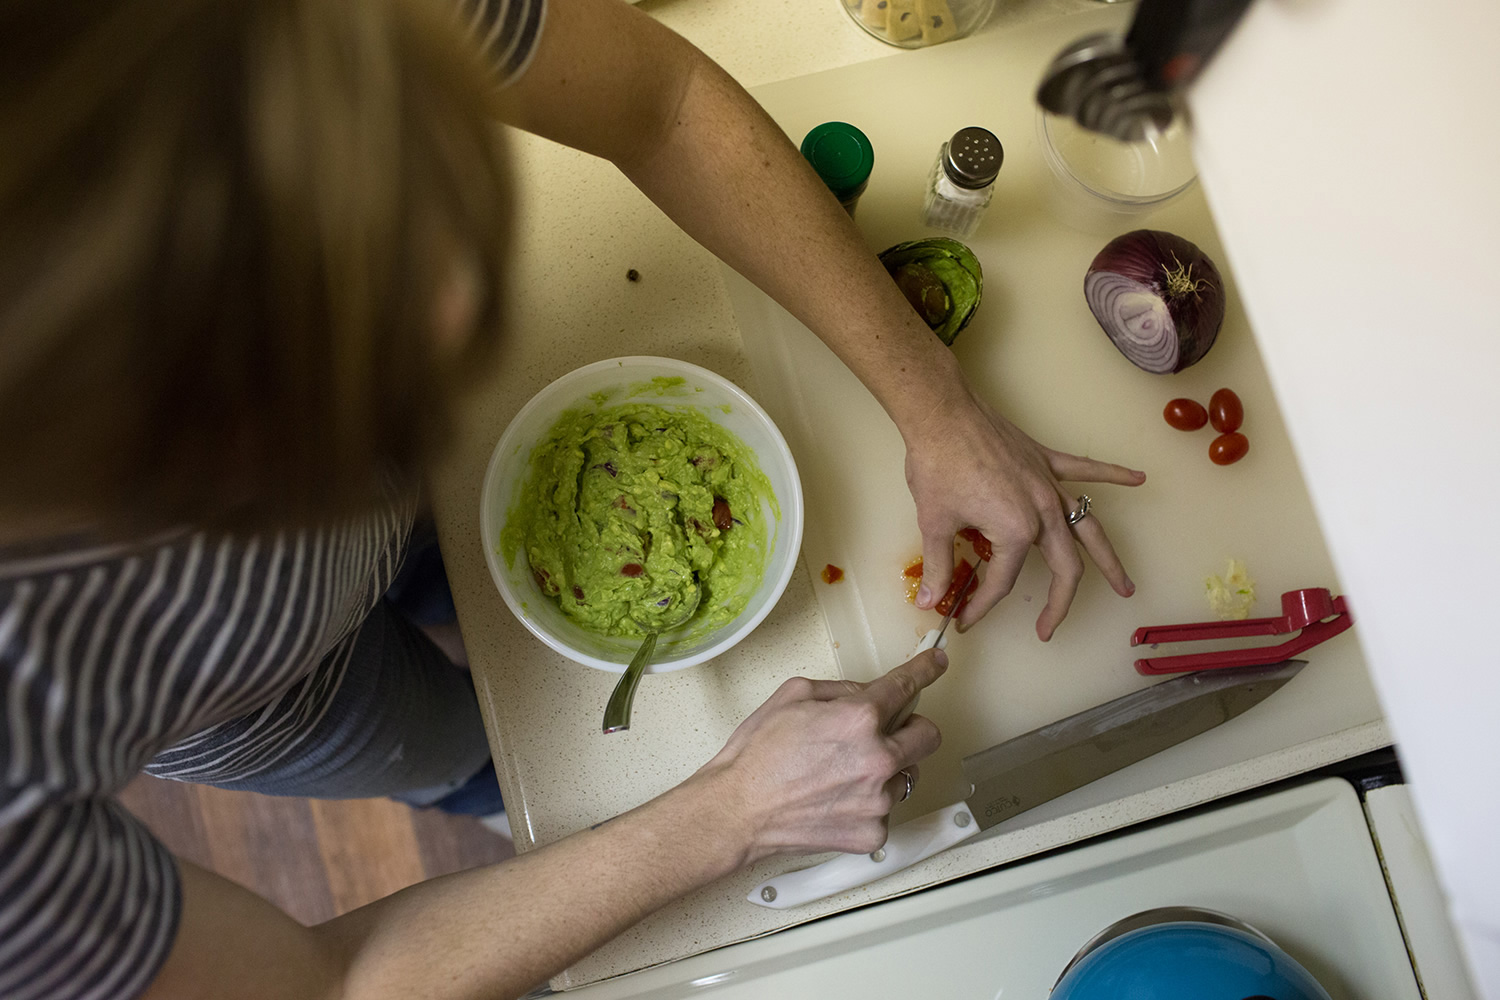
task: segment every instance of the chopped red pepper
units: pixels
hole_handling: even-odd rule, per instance
[[[716,497],[713,504],[712,513],[713,522],[720,531],[728,531],[732,524],[732,517],[728,501],[722,497]]]
[[[622,566],[620,571],[622,575],[632,578],[640,577],[644,571],[643,566],[637,563],[627,563]]]
[[[826,584],[833,584],[841,580],[844,575],[844,571],[839,567],[832,564],[826,564],[821,573],[821,577]]]

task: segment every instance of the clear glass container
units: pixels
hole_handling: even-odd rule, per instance
[[[1165,130],[1153,130],[1138,142],[1125,142],[1081,128],[1073,119],[1037,109],[1037,130],[1043,155],[1052,173],[1049,202],[1052,212],[1069,225],[1088,232],[1102,232],[1130,222],[1130,217],[1147,214],[1171,203],[1194,185],[1197,173],[1192,154],[1192,132],[1185,116],[1179,112]]]
[[[942,144],[929,177],[923,203],[923,222],[926,226],[947,231],[961,237],[972,236],[993,197],[995,180],[1003,162],[1004,151],[999,139],[986,129],[970,126],[960,130],[948,141]]]
[[[920,48],[966,36],[984,24],[993,12],[996,0],[840,0],[841,5],[858,26],[882,42],[905,48]]]

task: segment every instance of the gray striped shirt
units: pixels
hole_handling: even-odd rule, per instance
[[[143,770],[164,777],[219,783],[245,781],[299,753],[341,680],[360,624],[390,583],[411,525],[412,504],[405,501],[374,514],[337,525],[244,538],[183,529],[131,544],[97,545],[74,539],[0,549],[0,932],[0,996],[12,1000],[98,1000],[133,997],[144,991],[170,950],[181,905],[175,861],[147,830],[110,797]],[[521,75],[534,52],[545,15],[545,0],[457,0],[470,33],[491,55],[502,83]]]
[[[299,739],[318,721],[339,683],[359,625],[389,584],[411,523],[411,504],[335,526],[245,538],[182,530],[132,546],[53,546],[7,551],[0,566],[0,684],[4,685],[5,736],[0,754],[0,997],[120,997],[138,994],[166,956],[179,908],[175,865],[164,849],[110,797],[144,769],[160,776],[210,782],[243,781],[299,752]]]

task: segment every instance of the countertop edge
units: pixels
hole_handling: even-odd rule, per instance
[[[720,881],[699,894],[699,904],[720,909],[713,919],[725,933],[702,933],[703,919],[695,922],[700,934],[686,947],[641,965],[629,958],[641,954],[638,940],[623,948],[611,943],[551,980],[552,989],[563,991],[664,964],[716,948],[761,937],[826,917],[918,892],[1020,862],[1049,851],[1076,846],[1087,841],[1296,776],[1393,744],[1387,722],[1376,720],[1147,791],[1021,829],[989,835],[961,845],[871,885],[810,904],[789,920],[789,911],[762,910],[743,901],[752,886],[774,875],[808,866],[806,858],[781,858],[771,866],[756,866]]]

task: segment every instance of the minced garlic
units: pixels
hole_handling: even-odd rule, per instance
[[[1224,577],[1210,576],[1205,579],[1206,597],[1212,612],[1221,620],[1241,620],[1247,618],[1256,600],[1255,582],[1250,578],[1242,561],[1230,558]]]

